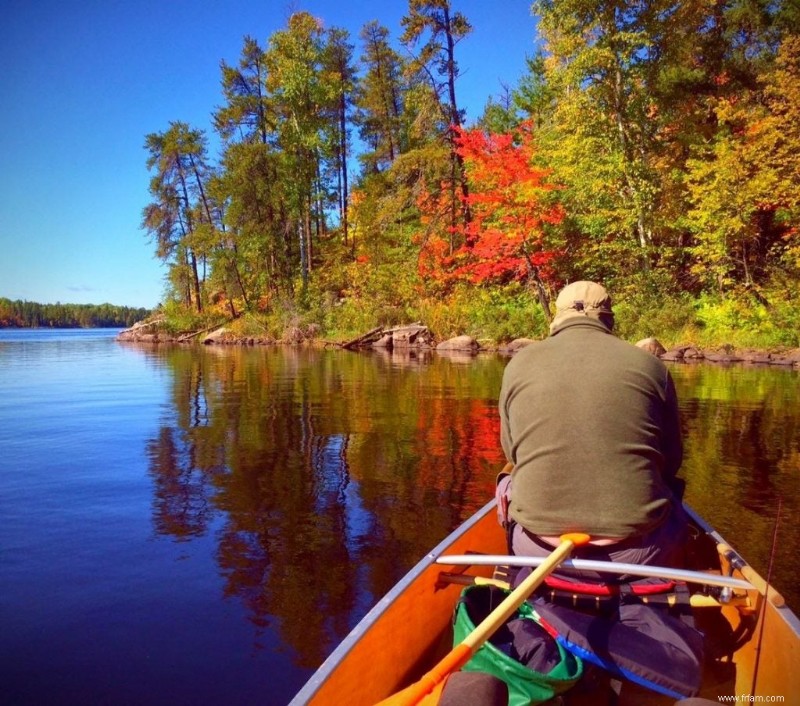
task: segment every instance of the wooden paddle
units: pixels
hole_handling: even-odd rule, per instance
[[[378,706],[411,706],[421,703],[426,696],[439,688],[448,675],[464,666],[493,633],[501,627],[532,594],[535,590],[569,555],[574,547],[588,543],[590,539],[589,535],[577,533],[561,535],[560,543],[546,559],[477,626],[473,630],[469,635],[418,681],[401,691],[380,702]]]

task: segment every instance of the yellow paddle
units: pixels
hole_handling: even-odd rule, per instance
[[[525,579],[459,644],[417,682],[380,702],[377,706],[411,706],[421,703],[424,698],[439,688],[449,674],[462,668],[496,630],[500,628],[532,594],[535,590],[570,554],[574,547],[588,543],[590,539],[589,535],[578,533],[573,533],[560,536],[560,543],[546,559]]]

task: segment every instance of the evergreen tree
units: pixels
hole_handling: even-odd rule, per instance
[[[431,88],[440,101],[447,126],[445,137],[449,146],[450,158],[449,188],[450,192],[450,249],[452,253],[456,245],[452,236],[457,232],[459,218],[463,224],[469,222],[468,189],[463,160],[456,147],[455,132],[463,123],[463,112],[458,106],[455,84],[460,72],[455,57],[455,45],[472,31],[472,27],[462,13],[452,11],[450,0],[409,0],[409,13],[400,20],[404,30],[401,40],[410,49],[420,46],[408,69],[413,74],[425,76],[430,82]]]
[[[348,227],[347,206],[349,195],[348,161],[350,156],[350,130],[353,108],[353,95],[357,84],[356,70],[353,63],[354,46],[349,43],[349,34],[344,30],[335,28],[328,31],[324,57],[323,71],[326,71],[334,85],[334,93],[329,126],[331,137],[332,166],[335,176],[339,218],[344,244],[348,243]]]
[[[324,215],[320,210],[320,204],[325,204],[322,164],[326,125],[324,107],[331,106],[337,95],[337,86],[323,70],[325,55],[324,33],[318,21],[308,13],[302,12],[290,16],[287,29],[272,34],[266,56],[268,71],[267,86],[274,99],[279,118],[277,142],[284,164],[282,172],[287,182],[287,212],[290,228],[296,235],[303,292],[307,289],[309,277],[314,261],[314,236],[325,228]]]
[[[222,62],[222,89],[226,102],[214,112],[214,126],[224,141],[220,174],[211,187],[216,200],[225,206],[224,225],[229,246],[223,251],[226,259],[225,269],[232,273],[236,287],[241,293],[245,307],[249,308],[251,300],[258,300],[268,292],[291,291],[291,270],[290,263],[292,240],[285,227],[285,183],[280,174],[283,164],[278,147],[278,117],[276,105],[267,88],[267,55],[251,37],[245,37],[241,57],[236,69]]]
[[[170,278],[180,290],[185,304],[194,306],[198,312],[203,310],[202,282],[199,272],[198,260],[202,255],[202,244],[196,236],[198,222],[202,217],[198,209],[198,184],[202,181],[199,171],[205,167],[205,138],[202,131],[192,129],[184,122],[172,122],[165,132],[147,134],[145,146],[148,152],[147,168],[156,171],[150,182],[150,193],[154,200],[143,210],[143,228],[156,240],[158,256],[170,265]]]
[[[227,102],[215,111],[213,118],[215,128],[225,141],[235,140],[248,143],[257,141],[265,145],[276,130],[276,119],[273,107],[266,92],[266,80],[267,74],[265,54],[254,38],[245,36],[241,57],[237,67],[232,67],[222,60],[221,64],[223,96]]]
[[[364,170],[369,174],[387,169],[401,153],[408,148],[407,130],[403,124],[404,102],[403,62],[398,53],[389,44],[389,30],[374,21],[364,26],[360,35],[363,45],[361,61],[364,73],[356,99],[359,134],[367,148],[360,156]]]

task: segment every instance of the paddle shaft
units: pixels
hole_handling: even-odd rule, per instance
[[[523,581],[461,642],[471,648],[470,656],[502,625],[506,622],[545,579],[560,564],[568,557],[576,543],[574,535],[567,535],[548,557]]]

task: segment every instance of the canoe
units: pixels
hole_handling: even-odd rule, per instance
[[[303,686],[289,706],[328,706],[343,703],[353,706],[371,706],[415,682],[452,648],[452,625],[454,609],[465,583],[493,577],[497,567],[522,558],[505,556],[506,544],[492,500],[432,550],[373,607]],[[770,701],[788,703],[800,698],[800,621],[773,587],[769,586],[718,533],[687,507],[694,528],[688,586],[692,594],[692,609],[708,640],[736,635],[737,642],[734,654],[706,667],[700,696],[717,703],[737,696],[744,702]],[[650,692],[635,684],[623,684],[619,704],[672,704],[676,700]],[[721,595],[709,599],[698,581],[721,587]]]

